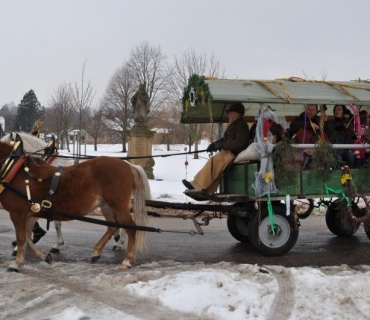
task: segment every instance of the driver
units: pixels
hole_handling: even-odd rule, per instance
[[[210,152],[220,150],[218,154],[210,158],[199,172],[195,175],[194,179],[190,182],[184,179],[182,182],[188,189],[204,190],[211,194],[212,194],[217,190],[221,177],[222,172],[234,159],[241,151],[245,150],[249,143],[249,128],[243,117],[245,112],[244,104],[240,103],[236,103],[229,107],[226,112],[229,120],[229,124],[224,134],[223,138],[212,143],[207,147],[207,152]]]

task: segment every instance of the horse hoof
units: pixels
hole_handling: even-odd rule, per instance
[[[122,250],[122,247],[120,246],[114,245],[113,247],[113,251],[118,251]]]
[[[48,253],[45,257],[44,261],[48,263],[49,264],[53,263],[52,262],[52,257],[50,253]]]
[[[91,263],[94,263],[100,259],[100,254],[99,256],[95,256],[91,257]]]
[[[13,247],[17,246],[17,241],[15,240],[13,241],[12,242],[12,246],[15,246]]]
[[[132,267],[125,264],[124,265],[123,263],[119,265],[119,269],[123,270],[127,270],[131,268]]]
[[[60,249],[56,248],[52,248],[48,251],[51,253],[60,253]]]
[[[7,270],[9,272],[19,272],[19,269],[12,267],[8,267]]]
[[[14,251],[13,249],[12,256],[16,256],[17,255],[17,251],[15,250]]]

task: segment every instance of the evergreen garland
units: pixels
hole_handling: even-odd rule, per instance
[[[288,186],[295,185],[298,179],[298,171],[299,169],[295,161],[295,150],[288,141],[282,140],[275,145],[272,155],[273,163],[274,163],[275,179],[277,185],[279,189],[284,188]]]
[[[212,101],[212,96],[208,85],[205,81],[205,77],[194,74],[188,79],[188,85],[184,88],[183,93],[182,101],[183,109],[181,116],[182,121],[185,117],[186,118],[189,107],[195,107],[201,105],[207,105],[209,106]],[[193,95],[193,101],[191,101],[190,96]]]
[[[318,144],[318,146],[314,154],[312,162],[312,166],[316,169],[314,174],[324,183],[328,181],[330,177],[332,170],[339,168],[338,162],[335,156],[335,152],[330,142],[321,140]]]

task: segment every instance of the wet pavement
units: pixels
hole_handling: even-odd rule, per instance
[[[135,265],[153,261],[172,260],[178,262],[193,262],[216,263],[221,261],[265,265],[281,265],[287,267],[316,266],[335,266],[346,264],[351,266],[363,264],[370,265],[370,241],[367,237],[362,227],[352,236],[343,238],[335,236],[327,229],[324,216],[313,216],[301,221],[299,238],[294,248],[288,253],[283,256],[275,257],[264,257],[249,244],[240,243],[229,234],[226,224],[226,218],[221,219],[213,218],[208,226],[203,227],[204,235],[191,236],[189,231],[196,231],[192,221],[179,218],[149,218],[149,225],[163,230],[163,233],[147,233],[147,239],[148,253],[138,258]],[[53,261],[70,262],[89,262],[93,247],[103,234],[106,227],[77,221],[64,222],[62,228],[65,244],[61,252],[53,255]],[[13,226],[6,211],[0,209],[0,262],[11,260],[12,247],[11,243],[15,238]],[[109,264],[118,264],[124,259],[124,251],[116,252],[112,250],[114,242],[110,240],[98,263]],[[43,237],[37,245],[42,251],[48,251],[56,241],[54,227],[51,223],[51,228],[45,237]],[[38,260],[28,251],[26,260],[26,264],[35,262]],[[45,228],[46,220],[41,220],[40,225]]]

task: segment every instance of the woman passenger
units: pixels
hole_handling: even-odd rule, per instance
[[[353,144],[355,139],[355,134],[353,130],[353,117],[350,111],[346,107],[345,105],[335,105],[333,110],[334,118],[325,122],[325,132],[328,136],[329,140],[332,144]],[[336,156],[339,161],[344,161],[351,168],[355,168],[355,155],[351,149],[336,149]]]

